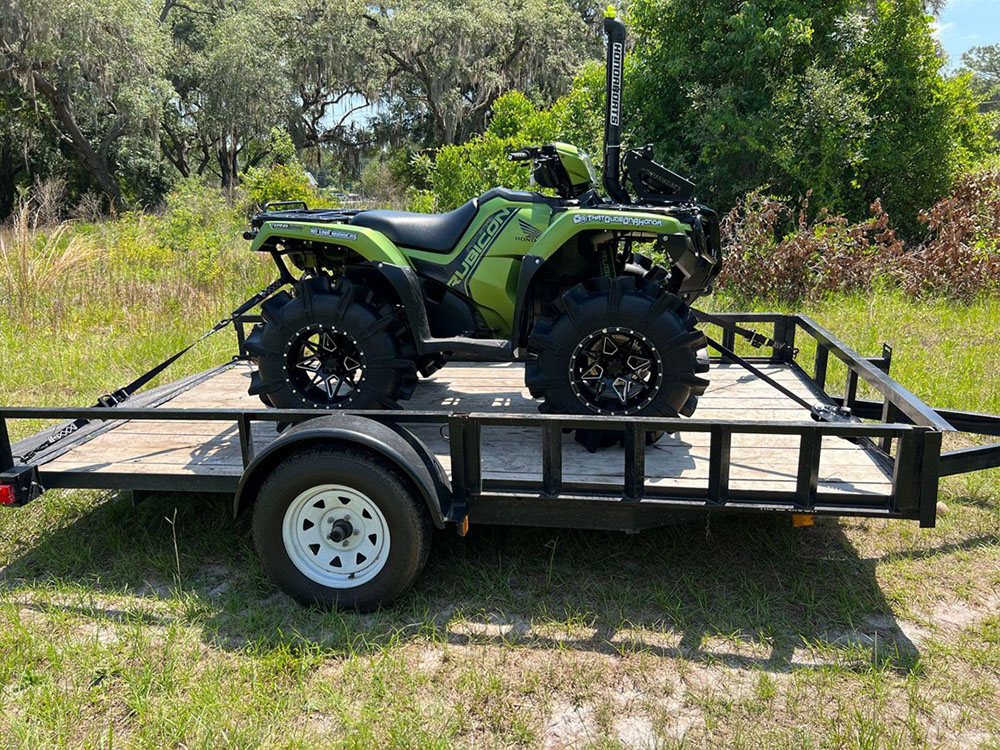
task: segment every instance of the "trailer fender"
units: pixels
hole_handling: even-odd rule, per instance
[[[300,449],[321,443],[354,446],[378,455],[396,467],[412,482],[424,500],[435,526],[442,529],[449,518],[452,497],[449,479],[439,462],[416,437],[403,428],[382,423],[371,418],[349,414],[332,414],[300,423],[288,429],[255,456],[243,473],[233,503],[234,517],[252,505],[257,492],[268,474],[285,458]]]

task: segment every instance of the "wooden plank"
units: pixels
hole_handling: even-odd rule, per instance
[[[236,422],[136,421],[106,431],[46,466],[47,470],[139,473],[144,471],[185,475],[238,475],[243,467]],[[523,366],[516,363],[484,364],[455,362],[419,385],[409,408],[537,414],[537,403],[523,386]],[[712,384],[701,401],[697,417],[773,421],[799,421],[805,411],[736,366],[716,365],[711,374]],[[799,459],[798,437],[733,433],[729,488],[794,491]],[[649,487],[707,487],[710,463],[710,432],[681,432],[666,436],[643,455]],[[483,478],[541,481],[542,455],[541,429],[536,427],[489,427],[483,429]],[[827,437],[823,442],[817,488],[822,491],[886,494],[892,485],[868,453],[847,441]],[[237,365],[176,396],[165,405],[177,408],[225,408],[264,409],[263,403],[246,393],[252,368]],[[624,452],[618,447],[589,454],[567,434],[562,438],[562,470],[565,482],[598,482],[624,478]],[[409,426],[450,472],[449,446],[436,424]],[[761,368],[805,398],[815,398],[806,383],[789,368],[768,366]],[[253,427],[255,451],[264,448],[277,434],[273,424],[258,422]]]

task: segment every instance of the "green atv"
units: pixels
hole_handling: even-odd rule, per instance
[[[555,195],[495,188],[446,214],[428,214],[378,210],[309,209],[303,204],[269,204],[251,224],[252,250],[270,253],[293,292],[281,292],[262,306],[262,320],[245,342],[257,367],[249,392],[279,408],[393,409],[413,393],[419,375],[428,376],[449,360],[525,361],[525,383],[545,412],[611,415],[690,416],[707,385],[708,354],[688,303],[708,291],[721,266],[718,215],[694,199],[694,184],[653,161],[650,147],[620,152],[620,104],[625,27],[618,19],[607,18],[608,55],[603,182],[608,198],[598,194],[596,173],[588,156],[574,146],[558,143],[512,152],[510,159],[529,163],[534,184],[551,190]],[[657,265],[633,248],[646,244],[670,266]],[[298,279],[290,274],[286,260],[302,272]],[[634,197],[622,183],[623,172]]]

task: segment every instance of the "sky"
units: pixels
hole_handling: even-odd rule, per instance
[[[949,56],[950,67],[957,67],[960,63],[962,53],[971,47],[1000,43],[1000,0],[949,0],[937,22],[937,34],[939,39]]]

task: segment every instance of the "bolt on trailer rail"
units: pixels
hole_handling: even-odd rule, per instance
[[[472,524],[528,525],[636,531],[670,523],[682,511],[743,511],[912,519],[924,527],[934,526],[939,477],[1000,466],[1000,443],[942,453],[942,433],[956,430],[1000,437],[1000,416],[932,409],[889,376],[892,351],[885,346],[880,357],[864,358],[810,318],[798,314],[733,313],[714,316],[727,323],[764,325],[774,328],[769,355],[746,357],[746,362],[788,370],[822,404],[848,407],[856,417],[876,421],[826,422],[803,419],[741,419],[739,409],[720,419],[680,419],[551,415],[458,410],[442,408],[407,411],[319,412],[309,409],[177,408],[170,403],[178,394],[195,389],[232,364],[161,386],[113,408],[0,407],[0,504],[21,505],[54,488],[226,493],[234,495],[234,514],[252,503],[266,473],[290,453],[317,440],[331,439],[361,446],[396,464],[418,485],[435,525],[458,524],[462,534]],[[99,461],[64,468],[65,458],[128,424],[213,424],[233,435],[239,453],[227,470],[166,472],[157,464],[104,465]],[[645,433],[655,431],[699,436],[708,451],[707,469],[691,483],[649,482],[651,461],[659,455],[646,446]],[[736,443],[747,436],[764,443],[783,440],[794,456],[790,482],[750,488],[734,480]],[[564,472],[564,456],[573,444],[564,441],[564,431],[572,429],[620,430],[623,448],[601,451],[605,465],[618,461],[618,469],[583,481]],[[819,475],[821,462],[832,441],[845,441],[869,458],[886,479],[881,492],[864,491],[845,482],[832,493]],[[486,429],[534,436],[525,449],[540,457],[540,470],[530,477],[492,476],[483,469],[491,447],[482,437]],[[60,428],[43,432],[12,446],[7,423],[23,420],[93,420],[90,424],[25,464],[16,460]],[[830,355],[847,368],[841,394],[827,392]],[[797,335],[807,337],[816,348],[809,372],[795,361]],[[245,360],[245,326],[260,319],[245,314],[233,321],[240,353],[233,361]],[[427,448],[427,426],[441,435],[444,453]],[[296,425],[272,441],[258,439],[264,430],[273,436],[276,423]],[[735,331],[722,328],[723,347],[734,349]],[[863,381],[879,398],[862,400],[857,394]],[[724,357],[713,360],[716,368],[727,366]]]

